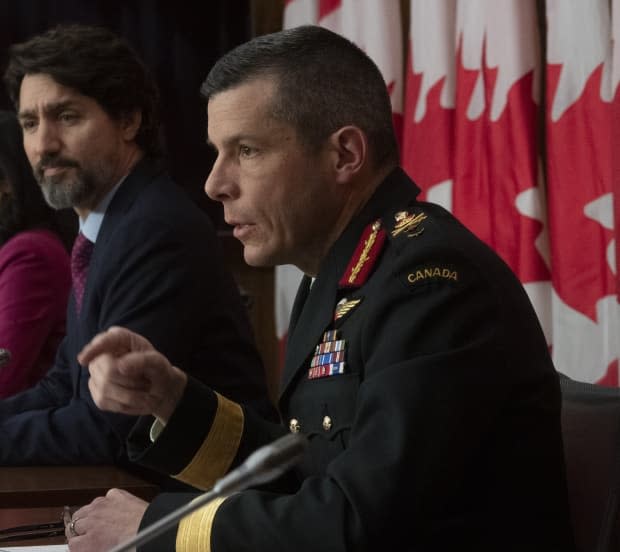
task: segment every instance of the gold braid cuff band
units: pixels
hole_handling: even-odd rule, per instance
[[[237,452],[243,431],[244,421],[243,410],[238,404],[216,393],[218,401],[217,409],[209,432],[205,440],[190,462],[175,478],[198,488],[205,490],[211,488],[217,480],[227,473]]]
[[[176,539],[176,552],[211,552],[211,534],[213,521],[217,510],[225,498],[217,498],[212,501],[202,508],[187,516],[180,522]]]

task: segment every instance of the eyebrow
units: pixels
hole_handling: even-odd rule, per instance
[[[261,139],[255,135],[250,134],[246,133],[238,133],[225,139],[222,145],[225,149],[236,145],[245,141],[255,141]],[[212,148],[217,149],[215,145],[211,140],[208,135],[206,139],[206,144]]]
[[[47,115],[52,114],[56,114],[68,108],[71,108],[75,106],[76,102],[75,100],[63,100],[65,101],[54,102],[44,105],[43,109],[43,113]],[[33,109],[27,109],[25,110],[21,110],[18,114],[18,119],[20,120],[36,118],[38,113]]]

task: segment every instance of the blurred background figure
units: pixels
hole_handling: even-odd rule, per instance
[[[73,211],[56,212],[46,204],[23,150],[21,130],[14,113],[0,110],[0,348],[7,349],[11,357],[0,369],[0,397],[6,397],[31,386],[39,380],[52,363],[58,345],[64,335],[66,309],[71,282],[69,250],[77,228]]]

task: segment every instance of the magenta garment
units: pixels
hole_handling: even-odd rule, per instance
[[[11,361],[0,370],[0,397],[5,397],[32,386],[45,374],[52,364],[57,347],[64,335],[67,302],[71,284],[69,255],[58,238],[47,230],[31,230],[18,233],[0,248],[0,347],[8,349],[11,354]]]

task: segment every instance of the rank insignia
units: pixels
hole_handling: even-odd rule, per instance
[[[338,330],[331,330],[324,333],[321,343],[316,346],[314,354],[311,361],[308,373],[308,379],[315,379],[332,376],[345,373],[345,348],[346,344],[344,339],[339,339],[339,334]]]
[[[358,287],[364,284],[370,275],[371,271],[381,252],[386,238],[386,232],[382,227],[381,220],[378,219],[367,226],[363,231],[353,255],[339,283],[340,288]]]
[[[350,312],[361,303],[362,299],[360,298],[350,300],[343,298],[337,303],[336,308],[334,314],[334,321],[338,320]]]
[[[405,234],[408,237],[414,237],[420,235],[424,230],[424,228],[420,226],[423,220],[427,219],[427,215],[423,213],[415,214],[411,214],[406,211],[402,211],[395,214],[395,219],[396,223],[391,233],[394,238],[401,234]]]

